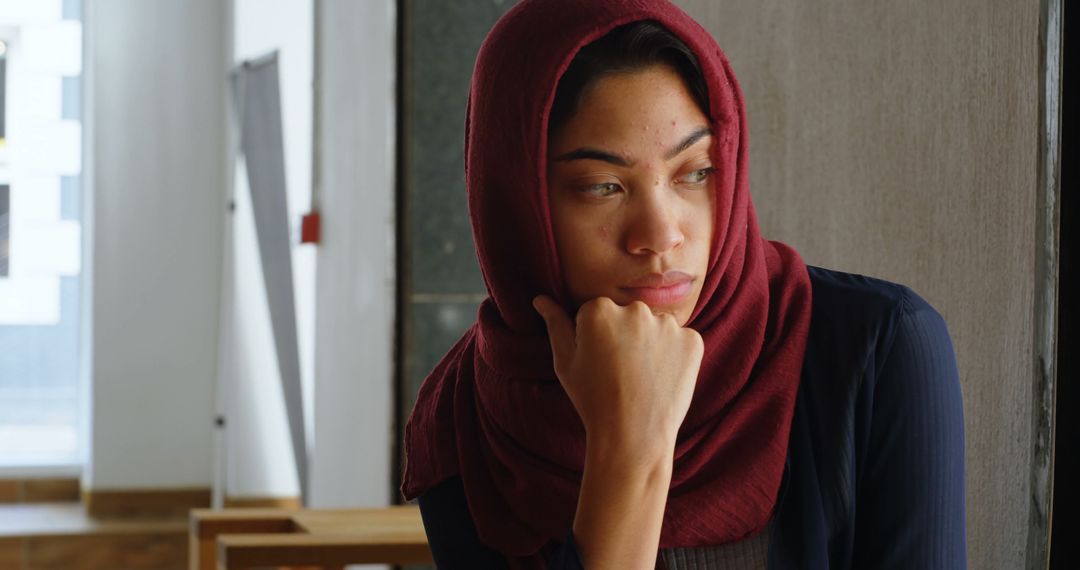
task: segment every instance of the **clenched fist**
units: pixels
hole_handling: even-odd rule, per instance
[[[552,349],[555,372],[584,424],[589,440],[612,441],[636,446],[663,445],[670,449],[690,405],[704,350],[702,338],[695,330],[682,327],[671,314],[654,315],[646,304],[636,301],[624,307],[605,297],[590,300],[580,307],[575,322],[571,321],[561,306],[546,296],[537,296],[532,304],[545,320]]]

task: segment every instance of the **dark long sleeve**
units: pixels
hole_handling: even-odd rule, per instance
[[[872,409],[868,441],[858,470],[853,568],[898,569],[965,569],[964,448],[962,399],[952,345],[944,321],[934,309],[906,288],[901,296],[900,313],[893,340],[868,398]]]
[[[419,499],[419,505],[429,544],[438,569],[492,569],[507,568],[508,564],[503,556],[480,541],[468,509],[463,487],[460,478],[454,477],[443,482],[422,495]],[[566,542],[552,545],[548,551],[547,569],[552,570],[582,570],[582,566],[572,534],[568,532]]]
[[[468,509],[463,487],[460,479],[455,477],[441,483],[420,496],[419,505],[430,548],[435,562],[439,569],[496,569],[509,567],[504,557],[480,541],[473,521]]]
[[[548,561],[546,566],[547,570],[583,570],[583,564],[580,558],[580,554],[573,536],[572,532],[568,532],[566,541],[558,545],[553,549],[551,558]]]

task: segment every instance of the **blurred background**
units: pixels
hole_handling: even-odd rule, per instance
[[[420,382],[471,322],[486,293],[472,246],[463,179],[464,112],[472,66],[480,41],[513,0],[0,0],[0,568],[183,568],[188,562],[186,517],[190,508],[385,506],[400,502],[401,432]],[[965,403],[968,554],[971,568],[1066,568],[1077,562],[1074,545],[1050,537],[1075,518],[1074,491],[1058,483],[1076,478],[1075,367],[1075,306],[1064,293],[1074,281],[1076,201],[1064,191],[1075,175],[1064,155],[1075,143],[1075,119],[1064,106],[1076,74],[1066,31],[1076,19],[1059,0],[844,0],[798,3],[775,0],[679,0],[679,4],[713,33],[733,64],[749,107],[752,192],[764,235],[796,246],[808,263],[897,281],[913,287],[944,315],[955,343]]]

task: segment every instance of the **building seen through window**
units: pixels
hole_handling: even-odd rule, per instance
[[[82,30],[80,2],[36,2],[6,3],[0,13],[0,467],[77,465],[79,461],[80,383],[82,259],[81,122]]]

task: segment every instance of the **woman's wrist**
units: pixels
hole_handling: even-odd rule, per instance
[[[652,569],[655,563],[660,531],[672,474],[674,443],[666,438],[635,439],[603,438],[595,434],[588,436],[584,474],[574,524],[574,535],[585,567]]]
[[[594,428],[586,428],[586,454],[606,462],[616,461],[625,456],[638,463],[670,460],[673,456],[677,432],[666,433],[663,429],[643,429],[639,426],[624,428],[606,426],[602,429]]]
[[[594,479],[617,485],[623,485],[643,493],[657,492],[666,497],[672,471],[675,442],[675,434],[654,433],[650,435],[624,430],[586,431],[585,473]]]

